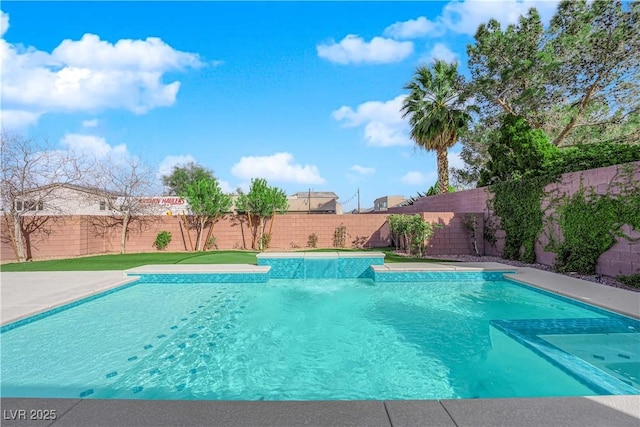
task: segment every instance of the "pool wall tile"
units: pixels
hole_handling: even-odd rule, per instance
[[[154,273],[150,274],[130,273],[131,276],[136,276],[140,278],[137,283],[159,283],[166,284],[170,283],[177,284],[202,283],[266,283],[269,279],[269,273],[203,273],[189,274],[167,273]]]
[[[381,271],[375,271],[371,270],[373,278],[375,282],[389,283],[396,282],[431,282],[454,281],[467,281],[471,282],[492,281],[504,280],[503,275],[514,273],[510,271],[499,272],[491,271],[473,272],[465,271]]]
[[[317,256],[306,258],[301,256],[289,258],[279,256],[270,258],[268,256],[258,257],[258,266],[270,266],[270,278],[277,279],[333,278],[347,279],[354,278],[371,278],[370,265],[384,265],[384,258],[379,256],[339,257],[332,253],[328,253],[326,258],[321,255],[324,253],[313,253]],[[319,260],[325,260],[327,265],[318,269],[316,265]]]
[[[257,262],[258,266],[271,266],[269,273],[270,278],[279,279],[305,279],[305,269],[304,258],[299,257],[291,258],[272,258],[260,257]]]

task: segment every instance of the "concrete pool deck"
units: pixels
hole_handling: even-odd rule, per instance
[[[135,426],[193,425],[272,426],[307,425],[314,426],[418,426],[635,426],[640,425],[640,395],[561,398],[530,398],[399,401],[309,401],[303,402],[177,401],[7,398],[0,399],[2,417],[0,424],[21,426],[36,425],[70,426],[74,425]],[[126,277],[124,271],[103,271],[99,272],[66,272],[0,273],[0,320],[3,325],[34,314],[126,284],[136,278]],[[640,293],[614,288],[531,268],[517,268],[497,263],[443,263],[438,264],[402,263],[385,265],[391,271],[478,271],[487,270],[517,271],[512,277],[522,282],[636,318],[640,318]],[[186,265],[150,266],[129,270],[128,273],[171,272],[229,272],[230,267]],[[47,410],[55,410],[55,420],[38,420],[33,417],[44,415]],[[257,266],[245,266],[237,270],[250,269]]]

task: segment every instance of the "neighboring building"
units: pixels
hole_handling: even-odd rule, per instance
[[[15,209],[21,211],[31,211],[37,215],[113,215],[112,206],[121,206],[126,200],[119,194],[101,191],[94,188],[68,184],[53,184],[30,191],[23,197],[17,199],[15,203]],[[338,196],[332,192],[298,192],[288,198],[288,213],[333,214],[342,214],[343,210],[338,201]],[[150,215],[177,215],[190,213],[187,201],[177,196],[160,196],[156,197],[141,197],[134,200],[149,206],[143,210]],[[231,212],[235,211],[235,205],[238,195],[233,194],[232,199],[233,205]]]
[[[390,208],[399,206],[405,200],[404,196],[398,195],[391,195],[387,196],[381,197],[374,201],[374,206],[373,211],[375,212],[386,211]]]
[[[333,192],[312,192],[298,192],[288,197],[288,209],[287,213],[298,213],[321,214],[343,214],[342,206],[338,202],[338,196]]]
[[[359,210],[356,208],[350,211],[351,214],[366,213],[370,213],[374,212],[374,208],[370,207],[368,208],[362,208]]]
[[[39,215],[112,215],[111,206],[118,206],[123,203],[123,199],[119,194],[111,192],[105,192],[94,188],[69,184],[51,184],[30,191],[15,200],[15,209],[19,211],[29,211]],[[143,203],[149,205],[148,213],[152,215],[177,214],[187,213],[188,205],[184,200],[176,196],[163,196],[159,197],[142,197],[137,199]]]
[[[14,204],[14,209],[21,212],[26,211],[38,215],[105,215],[110,214],[108,207],[111,201],[116,200],[118,195],[114,193],[105,193],[93,188],[69,184],[51,184],[25,192],[22,197],[16,197]]]

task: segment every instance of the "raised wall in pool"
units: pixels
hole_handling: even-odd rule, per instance
[[[370,265],[384,265],[384,254],[380,252],[324,252],[274,253],[261,253],[257,255],[258,266],[271,266],[270,279],[302,279],[309,278],[320,279],[365,278],[371,277]]]

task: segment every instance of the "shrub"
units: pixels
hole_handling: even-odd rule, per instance
[[[205,250],[209,250],[214,249],[212,248],[218,249],[216,238],[215,236],[210,236],[206,243],[205,244]]]
[[[637,274],[625,276],[623,275],[617,276],[617,279],[624,284],[631,287],[640,288],[640,273]]]
[[[263,233],[260,238],[259,241],[259,250],[264,250],[268,248],[270,244],[271,238],[271,234],[269,233]]]
[[[368,240],[368,237],[366,236],[356,236],[356,237],[352,242],[352,247],[355,248],[359,249],[364,248],[364,247]]]
[[[171,233],[167,231],[160,231],[157,235],[155,240],[153,244],[158,250],[164,250],[168,245],[171,241],[172,237]]]
[[[401,248],[407,250],[411,254],[416,254],[421,257],[425,252],[427,240],[434,234],[434,228],[441,228],[442,226],[438,224],[433,224],[426,222],[420,214],[408,215],[397,214],[388,216],[389,225],[396,248]]]
[[[346,230],[346,226],[342,225],[339,226],[334,229],[333,242],[333,246],[337,248],[344,248],[345,246],[346,237],[347,233]]]
[[[318,236],[314,233],[313,233],[308,236],[307,247],[312,248],[316,248],[317,246]]]
[[[438,181],[437,181],[426,191],[426,196],[431,196],[440,194]],[[447,192],[451,193],[457,191],[454,189],[456,188],[451,185],[449,185],[448,190]]]

